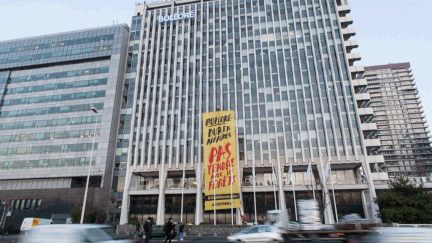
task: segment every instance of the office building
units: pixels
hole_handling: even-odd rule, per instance
[[[374,110],[375,123],[377,123],[378,133],[373,135],[380,139],[385,162],[378,163],[374,166],[370,166],[373,172],[387,172],[390,178],[401,177],[408,177],[414,182],[430,182],[430,178],[432,169],[432,156],[429,131],[414,78],[412,72],[410,63],[397,63],[365,67],[365,71],[364,75],[367,80],[367,87],[371,97],[371,106]]]
[[[330,181],[324,179],[326,163],[330,159],[339,217],[350,212],[373,218],[377,206],[370,201],[375,196],[374,183],[380,183],[376,174],[370,173],[369,163],[383,160],[382,155],[373,153],[381,148],[379,139],[366,137],[363,128],[368,132],[376,129],[376,125],[368,120],[373,116],[373,109],[363,104],[369,102],[368,94],[359,93],[359,88],[367,82],[354,78],[365,71],[363,67],[353,65],[361,56],[351,51],[357,46],[357,41],[348,39],[355,34],[355,30],[347,27],[354,21],[348,15],[350,8],[346,1],[318,0],[217,0],[211,1],[183,0],[146,3],[137,5],[132,21],[122,114],[117,147],[113,196],[117,206],[115,213],[121,210],[120,225],[136,218],[141,222],[152,216],[159,225],[171,218],[191,223],[213,223],[214,213],[203,209],[203,169],[202,113],[234,110],[241,190],[240,195],[245,217],[250,222],[266,220],[266,211],[276,208],[288,208],[290,219],[294,219],[293,182],[295,186],[297,200],[313,198],[311,181],[305,178],[307,165],[312,163],[317,198],[323,213],[324,222],[332,223],[334,219]],[[231,224],[231,210],[217,210],[217,224]],[[293,166],[293,179],[288,181],[289,165]],[[240,210],[236,210],[236,222],[240,224]],[[185,185],[182,187],[183,169],[185,174]],[[257,181],[253,187],[253,172]]]
[[[94,135],[95,140],[88,197],[88,204],[108,211],[108,206],[112,183],[113,166],[120,112],[129,29],[127,25],[111,26],[0,42],[0,201],[12,205],[13,211],[11,218],[16,226],[20,225],[23,217],[36,217],[51,218],[51,214],[68,214],[71,208],[82,205],[90,160]],[[97,109],[98,114],[91,110],[92,106]]]

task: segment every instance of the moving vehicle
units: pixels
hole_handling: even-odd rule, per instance
[[[432,228],[424,228],[402,227],[382,227],[380,228],[376,228],[376,232],[372,233],[358,242],[365,243],[384,243],[405,242],[431,242],[432,236]]]
[[[373,228],[379,224],[370,220],[365,220],[360,217],[352,215],[350,217],[346,217],[346,222],[342,222],[334,225],[323,225],[319,216],[317,204],[314,200],[302,200],[302,204],[298,204],[298,208],[300,224],[296,225],[291,223],[286,210],[272,210],[267,212],[267,220],[266,224],[279,228],[282,232],[282,236],[286,242],[314,240],[331,240],[331,238],[338,238],[335,240],[341,240],[348,243],[353,242],[363,242],[361,240],[375,234],[376,232]]]
[[[228,242],[283,242],[284,240],[282,236],[282,231],[277,227],[269,225],[254,225],[256,226],[251,226],[244,229],[238,233],[232,235],[227,237]]]
[[[54,224],[52,223],[54,222],[50,219],[32,218],[24,218],[24,219],[20,228],[21,232],[26,232],[31,230],[34,226],[38,226]]]
[[[35,243],[39,242],[50,243],[54,243],[60,242],[64,243],[87,242],[123,243],[132,243],[128,240],[115,240],[108,234],[104,231],[104,227],[110,229],[113,227],[107,225],[85,224],[70,224],[62,225],[47,225],[35,227],[26,235],[19,240],[20,243]]]

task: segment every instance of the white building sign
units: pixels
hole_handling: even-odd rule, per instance
[[[163,22],[174,21],[175,21],[183,19],[189,19],[194,18],[194,11],[192,11],[188,13],[183,13],[171,15],[160,16],[159,19],[159,23]]]

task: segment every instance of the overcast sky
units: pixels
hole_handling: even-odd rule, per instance
[[[355,64],[366,66],[402,62],[410,62],[429,123],[432,119],[432,95],[431,70],[429,59],[432,55],[431,41],[432,35],[430,24],[430,17],[432,6],[432,0],[348,0],[352,10],[350,14],[354,19],[354,24],[350,26],[356,29],[357,35],[350,39],[359,40],[359,48],[355,51],[361,53],[362,60]],[[0,41],[69,31],[110,25],[114,22],[130,24],[136,2],[128,0],[85,0],[30,1],[8,0],[0,0]]]

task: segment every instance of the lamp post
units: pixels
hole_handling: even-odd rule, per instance
[[[98,115],[99,117],[98,110],[94,107],[89,108],[95,113],[97,114],[95,123],[93,140],[92,145],[91,154],[89,163],[89,167],[88,172],[86,186],[84,198],[82,211],[81,215],[80,224],[83,224],[85,210],[87,198],[89,184],[91,168],[91,164],[93,155],[94,146],[96,134],[96,130],[98,118]]]

